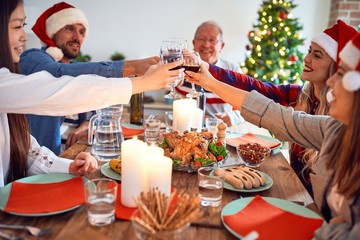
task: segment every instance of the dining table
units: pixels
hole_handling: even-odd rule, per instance
[[[242,198],[251,197],[258,195],[265,197],[277,198],[294,202],[303,205],[319,214],[319,211],[315,205],[313,200],[281,152],[282,151],[276,150],[262,163],[258,169],[271,177],[273,184],[270,188],[260,192],[240,192],[224,189],[220,207],[203,207],[204,217],[192,223],[186,235],[185,239],[238,239],[226,229],[221,219],[221,209],[232,201]],[[136,238],[131,221],[118,219],[108,226],[96,227],[89,224],[85,205],[81,205],[80,207],[60,214],[37,217],[27,217],[15,215],[0,211],[0,223],[35,226],[43,229],[48,228],[53,228],[52,232],[42,237],[33,237],[24,230],[20,230],[0,229],[0,231],[11,235],[28,239],[94,239],[98,240],[105,239],[122,239],[131,240]],[[183,190],[190,194],[198,195],[197,172],[178,171],[172,170],[172,187],[176,189]],[[59,156],[65,158],[74,159],[79,152],[91,152],[91,146],[82,141],[80,141],[66,150]],[[251,133],[271,136],[267,130],[259,128],[246,122],[235,127],[226,129],[228,133],[243,132],[252,132]],[[228,157],[220,164],[223,166],[229,166],[240,164],[241,160],[237,155],[236,148],[227,145]],[[91,174],[86,174],[85,177],[90,179],[107,177],[102,174],[99,166],[98,170]]]

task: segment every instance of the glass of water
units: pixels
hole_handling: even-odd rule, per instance
[[[161,121],[157,119],[150,119],[144,122],[144,134],[145,142],[149,145],[157,145],[159,141],[160,135],[160,129]]]
[[[88,216],[89,223],[94,226],[103,226],[111,224],[115,218],[115,203],[117,192],[117,185],[116,181],[110,179],[102,178],[89,180],[85,185],[85,198]]]
[[[171,111],[166,111],[165,114],[165,120],[166,128],[166,132],[170,132],[172,131],[173,121],[173,112]]]
[[[214,117],[208,117],[210,118],[206,118],[205,125],[209,132],[210,132],[215,136],[217,132],[217,124],[221,122],[222,122],[222,120]]]
[[[221,202],[223,190],[225,176],[225,171],[221,171],[224,173],[223,175],[216,175],[215,176],[214,171],[216,167],[202,167],[198,169],[198,185],[199,197],[201,201],[201,205],[204,206],[208,206],[217,207],[221,206]]]

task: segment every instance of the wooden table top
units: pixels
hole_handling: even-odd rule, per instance
[[[74,210],[52,216],[40,217],[24,217],[12,215],[4,212],[0,212],[0,223],[29,225],[43,228],[54,227],[54,232],[41,238],[37,238],[30,236],[25,230],[10,230],[0,229],[2,232],[31,239],[118,239],[124,239],[131,240],[136,238],[130,221],[116,219],[114,223],[109,226],[101,227],[93,227],[88,223],[85,205]],[[261,192],[253,193],[240,193],[224,189],[222,201],[222,207],[236,199],[243,197],[259,195],[266,197],[271,197],[303,202],[311,209],[318,212],[314,204],[312,199],[282,154],[279,152],[270,156],[258,169],[264,172],[270,176],[273,180],[273,186],[269,189]],[[185,239],[237,239],[221,224],[220,215],[220,209],[212,209],[206,208],[206,218],[198,221],[198,223],[211,223],[216,227],[191,226]],[[172,180],[172,185],[176,188],[184,189],[191,193],[197,194],[197,174],[177,171],[173,171]],[[77,154],[82,151],[90,151],[91,147],[83,144],[76,144],[60,155],[63,157],[74,159]],[[224,165],[233,165],[240,161],[237,157],[235,148],[228,147],[230,156],[224,163]],[[96,173],[86,176],[87,178],[104,177],[99,169]]]

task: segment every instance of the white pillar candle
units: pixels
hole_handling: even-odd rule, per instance
[[[136,200],[140,195],[140,193],[146,189],[146,166],[145,161],[147,145],[146,143],[137,139],[128,139],[130,140],[123,141],[121,145],[121,158],[122,162],[121,175],[121,202],[124,206],[129,207],[137,207]]]
[[[157,188],[161,193],[167,195],[165,196],[170,197],[171,192],[171,188],[172,166],[172,160],[169,158],[164,156],[154,155],[147,159],[149,164],[148,167],[148,178],[147,182],[148,188],[149,190],[155,188]]]
[[[203,123],[203,110],[199,109],[201,108],[198,108],[194,109],[192,121],[192,128],[196,128],[197,130],[195,131],[200,132],[202,131]]]
[[[196,100],[192,99],[178,99],[180,100],[175,100],[173,103],[173,129],[177,131],[182,132],[186,130],[190,130],[192,126],[192,118],[194,111],[195,108],[196,110]]]

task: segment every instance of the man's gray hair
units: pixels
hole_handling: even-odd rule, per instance
[[[200,24],[197,29],[194,36],[195,39],[200,29],[204,26],[208,25],[212,25],[216,27],[217,27],[218,31],[219,29],[220,35],[220,41],[223,41],[223,32],[219,24],[216,22],[212,20],[207,20],[209,21],[206,21]]]

